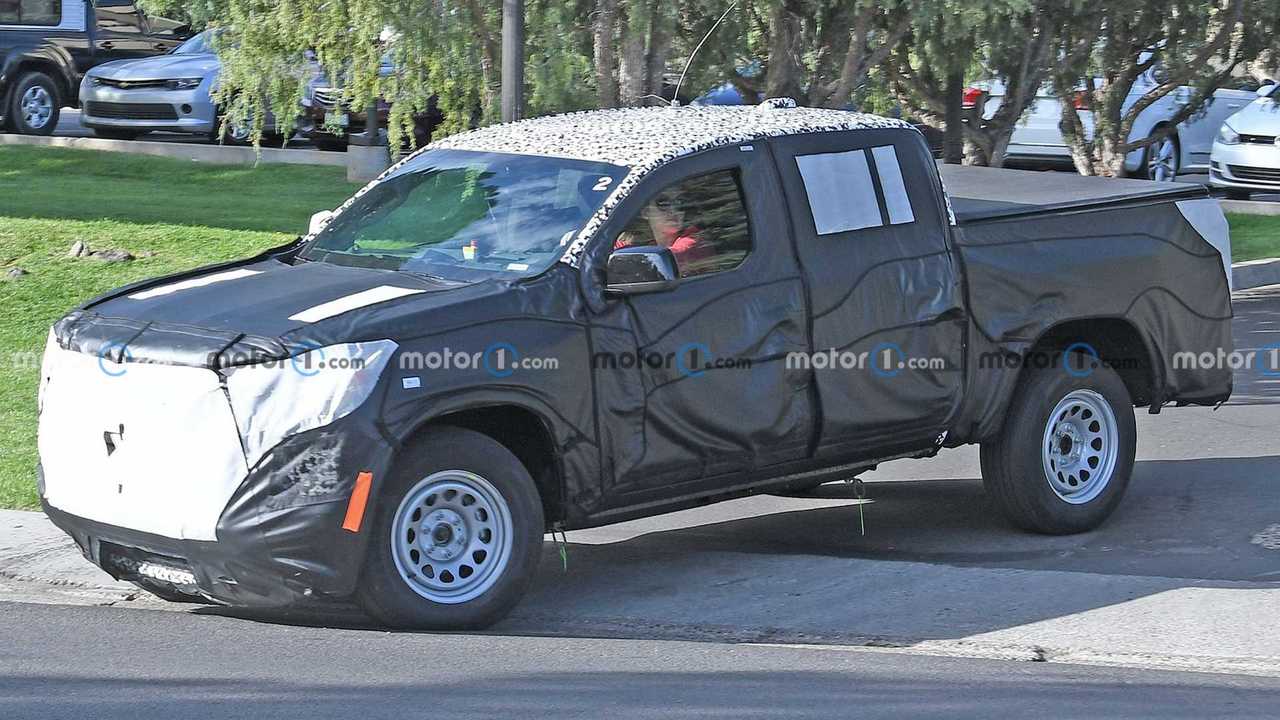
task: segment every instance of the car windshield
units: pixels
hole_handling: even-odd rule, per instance
[[[301,259],[343,265],[401,270],[459,282],[472,282],[496,276],[531,276],[551,266],[628,170],[612,164],[537,156],[441,149],[424,152],[390,177],[377,184],[329,222],[300,253]]]
[[[181,55],[211,54],[215,52],[212,41],[212,31],[207,30],[192,37],[173,50],[173,54]]]

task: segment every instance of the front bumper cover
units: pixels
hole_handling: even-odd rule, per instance
[[[288,438],[268,453],[240,486],[219,519],[215,541],[180,540],[94,521],[59,510],[42,498],[43,509],[53,522],[73,538],[86,558],[119,580],[130,581],[171,600],[181,596],[235,606],[282,607],[321,598],[349,596],[355,587],[367,542],[369,516],[363,519],[362,533],[342,529],[355,478],[359,472],[372,472],[375,484],[370,497],[376,497],[377,483],[389,467],[393,449],[373,424],[356,417],[349,417],[327,427]],[[174,570],[144,575],[137,573],[138,561]],[[183,579],[188,571],[194,582]]]

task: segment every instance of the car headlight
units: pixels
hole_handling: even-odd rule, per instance
[[[1240,143],[1239,135],[1229,126],[1224,123],[1221,127],[1217,136],[1216,141],[1221,144],[1226,145],[1235,145]]]
[[[203,80],[202,78],[186,78],[171,80],[166,83],[166,87],[171,90],[186,90],[195,89],[199,87]]]
[[[369,397],[398,345],[390,339],[320,347],[288,359],[232,368],[225,373],[227,390],[243,445],[248,466],[252,468],[270,449],[289,436],[325,426],[355,411]]]

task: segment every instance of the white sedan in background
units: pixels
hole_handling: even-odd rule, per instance
[[[1214,142],[1211,155],[1210,182],[1212,186],[1225,189],[1227,196],[1233,199],[1248,199],[1252,192],[1280,192],[1280,92],[1274,83],[1258,88],[1256,100],[1224,122]]]
[[[1125,163],[1126,174],[1158,181],[1172,181],[1181,173],[1207,170],[1214,137],[1225,119],[1247,105],[1255,96],[1252,86],[1242,79],[1216,89],[1204,108],[1179,124],[1159,141],[1147,148],[1129,153]],[[1071,155],[1059,127],[1062,106],[1051,85],[1046,83],[1038,91],[1036,97],[1013,132],[1006,154],[1009,158],[1070,161]],[[1167,129],[1171,119],[1192,97],[1192,88],[1184,86],[1163,97],[1139,113],[1130,134],[1131,141],[1150,137]],[[965,91],[965,104],[970,108],[982,98],[984,118],[991,118],[1004,99],[1005,89],[1000,81],[990,80],[974,84]],[[1125,110],[1160,81],[1160,70],[1158,66],[1141,75],[1130,88],[1124,104]],[[1080,94],[1073,99],[1086,134],[1093,135],[1093,114]]]

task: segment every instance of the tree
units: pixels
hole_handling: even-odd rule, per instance
[[[953,133],[961,132],[966,146],[966,160],[974,165],[1003,166],[1005,151],[1014,129],[1036,97],[1036,91],[1049,75],[1048,58],[1053,42],[1057,0],[1006,0],[992,3],[946,2],[935,15],[918,22],[884,67],[890,83],[911,113],[933,124],[941,123]],[[1003,100],[990,118],[984,118],[981,105],[975,107],[963,123],[955,78],[976,75],[1004,86]]]
[[[1061,63],[1052,77],[1056,95],[1063,99],[1060,126],[1078,172],[1088,175],[1122,176],[1128,153],[1147,149],[1201,109],[1213,92],[1243,62],[1256,58],[1269,44],[1280,14],[1280,4],[1273,0],[1110,0],[1105,3],[1070,0],[1056,47]],[[1189,87],[1189,100],[1151,137],[1130,139],[1137,116],[1156,101],[1184,87]],[[1143,73],[1151,73],[1156,84],[1140,96],[1129,99],[1131,87]],[[1093,131],[1089,133],[1074,105],[1082,104],[1092,109]]]

